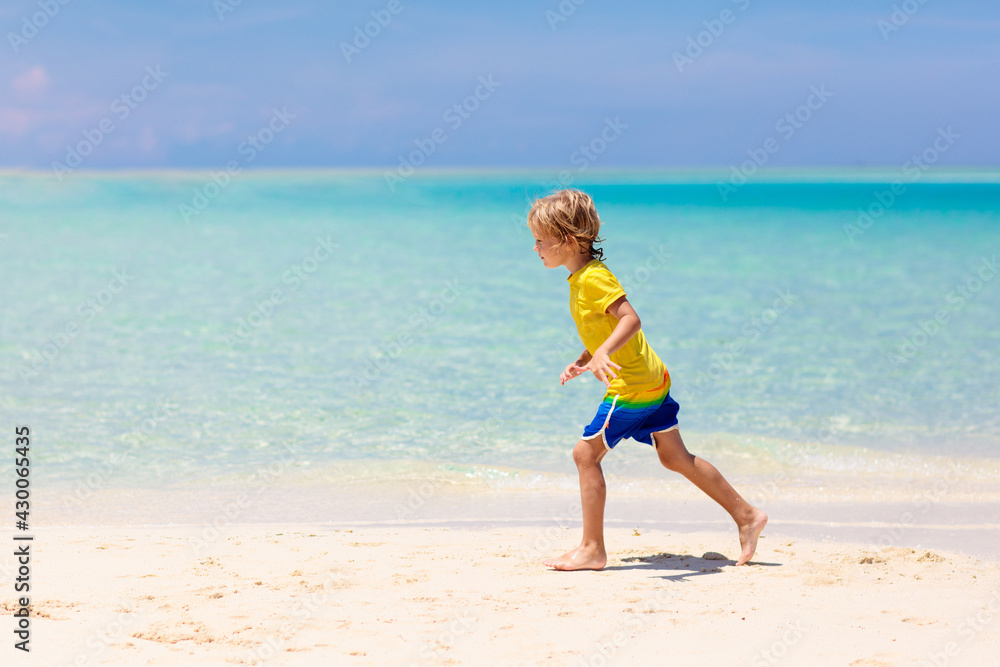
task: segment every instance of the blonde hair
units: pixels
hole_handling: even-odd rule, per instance
[[[584,192],[574,189],[563,189],[535,201],[529,211],[527,224],[534,234],[556,238],[561,245],[574,238],[580,246],[582,253],[588,254],[595,259],[603,260],[603,250],[595,245],[604,241],[598,236],[601,223],[592,198]]]

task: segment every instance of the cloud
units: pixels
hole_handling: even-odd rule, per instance
[[[46,69],[40,65],[36,66],[16,77],[12,80],[11,85],[12,90],[20,96],[29,97],[37,96],[45,92],[50,82]]]
[[[32,118],[29,113],[18,109],[0,107],[0,134],[7,134],[13,136],[20,136],[26,133],[32,124]]]

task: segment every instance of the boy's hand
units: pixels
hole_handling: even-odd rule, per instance
[[[610,381],[608,377],[612,379],[618,379],[615,370],[620,370],[620,365],[611,361],[608,355],[599,349],[593,356],[589,363],[581,370],[589,370],[606,386],[610,386]]]
[[[587,368],[582,366],[577,365],[577,362],[573,362],[565,368],[560,377],[561,384],[564,385],[568,381],[586,372]]]

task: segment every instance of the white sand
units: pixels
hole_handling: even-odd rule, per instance
[[[558,573],[540,566],[538,558],[574,546],[578,529],[506,528],[487,530],[408,527],[370,527],[336,531],[322,526],[273,527],[241,524],[210,544],[203,541],[197,528],[76,528],[39,530],[34,543],[31,656],[14,650],[10,633],[2,664],[61,665],[190,665],[256,664],[289,665],[919,665],[991,665],[1000,653],[1000,564],[948,553],[869,547],[764,536],[752,566],[735,568],[731,561],[702,558],[710,550],[736,556],[735,531],[691,534],[609,529],[610,566],[601,572]],[[12,593],[3,597],[9,614]]]

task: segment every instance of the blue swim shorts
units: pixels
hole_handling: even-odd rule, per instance
[[[583,438],[588,440],[600,434],[607,449],[612,449],[624,438],[630,438],[650,445],[654,444],[651,434],[669,431],[679,427],[677,416],[680,405],[669,396],[669,383],[665,380],[664,385],[653,390],[629,394],[605,396],[592,422],[584,429]]]

